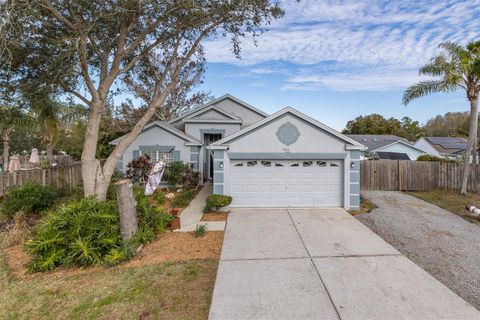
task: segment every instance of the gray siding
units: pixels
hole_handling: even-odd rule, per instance
[[[145,149],[151,147],[162,147],[168,148],[172,146],[175,147],[174,157],[180,161],[186,162],[190,162],[190,147],[185,145],[185,140],[157,126],[153,126],[147,130],[143,131],[132,143],[123,154],[122,159],[122,171],[126,172],[126,166],[134,157],[139,155],[140,148]]]

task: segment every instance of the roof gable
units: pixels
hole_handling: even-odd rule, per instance
[[[372,151],[377,151],[386,149],[396,144],[401,144],[415,150],[419,151],[423,153],[425,153],[425,151],[409,143],[407,143],[403,141],[399,140],[388,144],[373,150],[369,150]]]
[[[401,141],[405,143],[409,143],[407,139],[393,135],[383,135],[361,134],[354,134],[350,135],[346,135],[350,138],[362,144],[368,148],[365,150],[371,151],[376,150],[382,147],[389,145],[398,141]]]
[[[178,117],[174,119],[169,121],[170,125],[176,123],[185,118],[186,118],[199,111],[205,109],[209,107],[217,104],[227,99],[233,101],[238,104],[247,109],[263,117],[267,117],[269,115],[268,114],[260,110],[241,100],[229,94],[226,94],[205,104],[197,108]]]
[[[242,119],[214,105],[209,106],[209,107],[198,110],[187,116],[182,120],[185,122],[217,122],[242,123]]]
[[[320,122],[306,115],[295,109],[290,107],[287,107],[274,114],[254,124],[234,133],[233,134],[218,141],[211,145],[212,147],[219,146],[223,145],[238,139],[254,131],[259,128],[267,125],[273,122],[277,119],[287,114],[290,114],[301,119],[314,127],[323,131],[350,145],[352,149],[364,150],[364,146],[352,139],[327,126]]]
[[[193,145],[201,145],[201,143],[194,138],[180,131],[174,127],[169,124],[165,122],[158,121],[154,121],[146,125],[140,133],[139,135],[140,135],[147,130],[151,129],[153,127],[158,127],[182,139],[186,141],[186,143],[190,143]],[[122,139],[127,135],[124,135],[112,141],[109,144],[115,145],[119,143],[121,139]]]

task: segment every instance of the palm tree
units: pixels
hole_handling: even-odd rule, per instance
[[[10,133],[14,128],[18,128],[24,126],[28,123],[26,114],[19,108],[10,106],[0,106],[0,128],[1,138],[3,142],[3,169],[4,171],[8,169],[9,157],[9,149]]]
[[[465,48],[458,44],[450,42],[441,43],[438,47],[444,50],[418,71],[422,75],[430,75],[438,79],[422,81],[406,89],[403,96],[403,104],[406,105],[414,99],[436,92],[452,92],[462,88],[465,92],[466,96],[470,103],[470,123],[469,134],[464,163],[463,174],[460,194],[465,195],[467,191],[468,176],[471,154],[473,148],[477,139],[478,115],[478,98],[480,91],[480,41],[476,41],[468,44]]]

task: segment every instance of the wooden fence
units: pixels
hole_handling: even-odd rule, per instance
[[[361,161],[360,172],[361,190],[389,190],[412,191],[427,191],[435,189],[445,189],[460,190],[463,169],[461,165],[454,163],[428,162],[418,161],[393,160],[371,160],[366,161]],[[468,191],[480,191],[480,165],[471,165],[469,174]]]
[[[3,196],[7,188],[13,186],[21,186],[28,182],[36,182],[41,184],[65,188],[71,188],[80,184],[81,180],[81,163],[77,162],[67,166],[61,166],[45,169],[41,169],[23,170],[15,172],[0,172],[0,196]]]

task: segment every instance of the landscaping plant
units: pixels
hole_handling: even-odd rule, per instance
[[[207,197],[206,201],[206,205],[204,209],[205,213],[209,212],[214,211],[218,213],[220,209],[227,206],[231,204],[232,200],[232,198],[233,197],[224,195],[212,194]]]
[[[190,164],[184,163],[180,161],[170,162],[166,167],[163,179],[170,185],[174,186],[180,185],[187,189],[191,188],[195,188],[198,184],[199,180],[199,172],[195,171]]]
[[[155,233],[166,230],[173,217],[151,205],[148,199],[136,188],[137,211],[139,227],[137,233],[127,242],[122,241],[120,233],[119,214],[115,202],[111,201],[102,202],[93,197],[85,198],[69,202],[50,212],[37,227],[33,239],[27,242],[27,250],[33,258],[29,269],[33,271],[48,271],[60,266],[86,266],[100,264],[112,265],[130,259],[139,245],[153,240]]]
[[[417,161],[423,161],[436,162],[453,163],[457,163],[457,161],[452,159],[447,159],[425,154],[426,155],[422,155],[417,158]]]
[[[150,158],[149,156],[145,154],[131,161],[127,164],[127,169],[125,177],[129,179],[141,179],[146,180],[151,169],[151,165]]]
[[[188,206],[191,200],[195,197],[195,193],[194,190],[185,190],[185,191],[177,195],[174,199],[172,203],[172,206],[175,208],[184,208]]]
[[[58,196],[58,191],[56,188],[48,186],[43,186],[37,183],[29,182],[20,187],[13,187],[9,189],[7,194],[4,199],[3,206],[3,213],[11,218],[17,211],[23,211],[27,214],[32,214],[39,213],[52,207]]]
[[[207,230],[207,225],[205,224],[199,224],[196,226],[195,233],[195,237],[201,237],[205,235]]]

